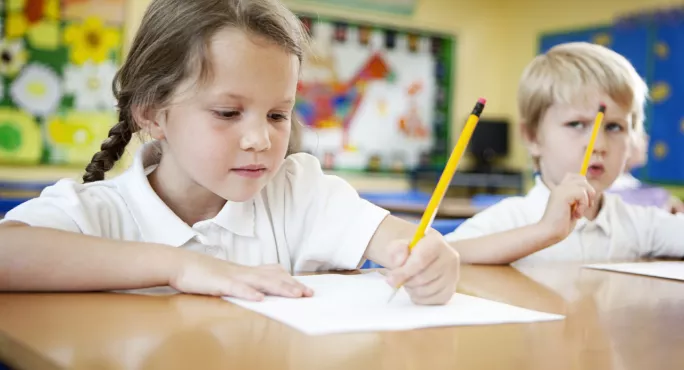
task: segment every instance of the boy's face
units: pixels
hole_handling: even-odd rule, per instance
[[[586,178],[599,194],[609,188],[625,167],[629,152],[632,122],[629,108],[619,106],[606,94],[593,91],[579,96],[570,104],[553,104],[541,118],[536,137],[528,138],[530,152],[534,156],[538,156],[542,179],[546,185],[552,188],[559,184],[567,173],[579,173],[588,144],[590,140],[594,121],[601,101],[606,105],[606,112],[602,125],[595,142]]]

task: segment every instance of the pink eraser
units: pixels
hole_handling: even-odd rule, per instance
[[[479,98],[478,101],[478,103],[485,104],[486,104],[486,99],[484,98]]]

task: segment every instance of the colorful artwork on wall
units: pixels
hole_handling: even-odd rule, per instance
[[[121,57],[124,10],[124,0],[5,0],[0,8],[2,31],[0,43],[0,164],[50,164],[81,165],[88,162],[106,136],[109,129],[116,121],[115,102],[111,89],[112,81]]]
[[[302,16],[302,20],[310,31],[314,43],[312,52],[304,60],[296,107],[296,114],[306,127],[301,140],[305,150],[319,157],[326,168],[348,170],[407,171],[422,165],[443,165],[449,151],[449,123],[451,96],[451,70],[453,63],[453,40],[449,37],[357,24]]]

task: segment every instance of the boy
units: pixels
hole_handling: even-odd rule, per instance
[[[625,58],[607,48],[587,43],[569,43],[555,47],[543,55],[538,56],[526,67],[519,85],[518,100],[522,131],[528,149],[539,171],[534,188],[525,196],[509,198],[489,208],[468,220],[446,237],[465,263],[498,264],[525,264],[549,261],[605,262],[636,259],[649,256],[684,256],[684,216],[673,215],[657,207],[643,207],[627,204],[617,195],[604,193],[624,170],[634,135],[642,135],[647,86]],[[578,174],[591,133],[594,119],[601,102],[608,107],[595,145],[586,179]]]

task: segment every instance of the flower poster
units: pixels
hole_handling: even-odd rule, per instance
[[[0,164],[26,165],[53,164],[81,166],[87,163],[106,137],[109,128],[117,122],[114,97],[111,88],[113,79],[121,60],[124,0],[3,0],[0,4]]]

